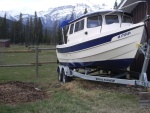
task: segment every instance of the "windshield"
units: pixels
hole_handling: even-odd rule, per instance
[[[127,16],[123,16],[123,19],[122,23],[132,23],[132,21],[131,17]]]
[[[118,15],[106,15],[105,17],[106,21],[106,25],[107,24],[119,23]]]
[[[88,17],[87,22],[87,28],[92,28],[97,27],[102,25],[102,18],[99,14],[99,16],[96,16]]]

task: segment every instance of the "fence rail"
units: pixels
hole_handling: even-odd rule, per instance
[[[33,50],[10,50],[6,51],[0,51],[0,53],[35,53],[35,51]]]
[[[57,61],[47,61],[49,62],[45,61],[47,62],[38,62],[38,64],[42,64],[40,65],[44,64],[48,64],[57,63]],[[30,63],[34,65],[37,63],[32,63]]]
[[[38,48],[38,50],[56,50],[56,48]],[[32,49],[31,48],[31,50],[32,50]],[[33,48],[33,50],[34,50],[34,49]]]
[[[0,67],[24,67],[35,66],[35,64],[10,64],[6,65],[0,65]],[[39,63],[38,66],[42,66],[43,65]]]
[[[57,63],[57,61],[46,61],[48,62],[44,61],[46,62],[40,62],[39,64],[38,59],[38,52],[41,52],[41,50],[56,50],[56,48],[40,48],[36,47],[34,48],[30,48],[30,50],[14,50],[4,51],[0,51],[0,53],[35,53],[35,63],[27,64],[14,64],[0,65],[0,67],[26,67],[35,66],[36,77],[37,76],[38,78],[38,66],[42,66],[42,64],[46,64]]]
[[[8,50],[6,51],[0,51],[0,53],[35,53],[35,50]],[[39,49],[38,52],[41,52]]]

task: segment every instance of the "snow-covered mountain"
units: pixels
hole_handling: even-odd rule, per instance
[[[74,19],[75,18],[79,18],[78,17],[82,16],[85,10],[85,8],[86,8],[88,12],[92,12],[97,11],[99,10],[108,7],[104,4],[100,5],[93,4],[91,3],[87,0],[86,1],[86,2],[81,3],[77,3],[73,5],[60,6],[55,8],[50,8],[46,11],[41,11],[37,12],[37,16],[41,18],[43,26],[46,28],[47,27],[51,28],[52,26],[53,28],[53,23],[56,21],[60,21],[60,22],[64,20],[65,19],[70,19],[73,14]],[[6,18],[10,20],[16,21],[19,20],[19,16],[21,12],[22,14],[22,16],[24,24],[26,24],[27,19],[31,17],[35,18],[34,17],[34,15],[35,11],[30,9],[24,8],[23,9],[18,11],[19,10],[4,11],[0,11],[0,17],[4,17],[4,16],[6,12]]]

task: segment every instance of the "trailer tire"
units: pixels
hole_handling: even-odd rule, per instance
[[[62,79],[63,83],[65,83],[69,82],[69,78],[65,73],[63,69],[62,71],[62,75],[63,81]]]
[[[62,73],[58,68],[57,72],[58,70],[58,81],[61,82],[63,81],[63,77]]]

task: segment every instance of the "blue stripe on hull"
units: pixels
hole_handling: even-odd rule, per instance
[[[126,30],[116,33],[102,37],[92,40],[78,44],[73,46],[62,48],[57,48],[58,53],[64,53],[73,52],[85,49],[99,45],[106,43],[111,41],[113,37],[117,36],[123,33],[125,33],[129,31],[140,27],[143,26],[142,24],[141,26],[139,26]]]
[[[67,66],[71,68],[78,68],[93,67],[97,67],[110,68],[125,69],[132,63],[134,59],[120,59],[122,60],[118,59],[120,60],[112,60],[102,61],[88,62],[82,62],[84,63],[77,62],[69,63],[71,62],[67,63],[62,63],[60,62],[61,65]]]

